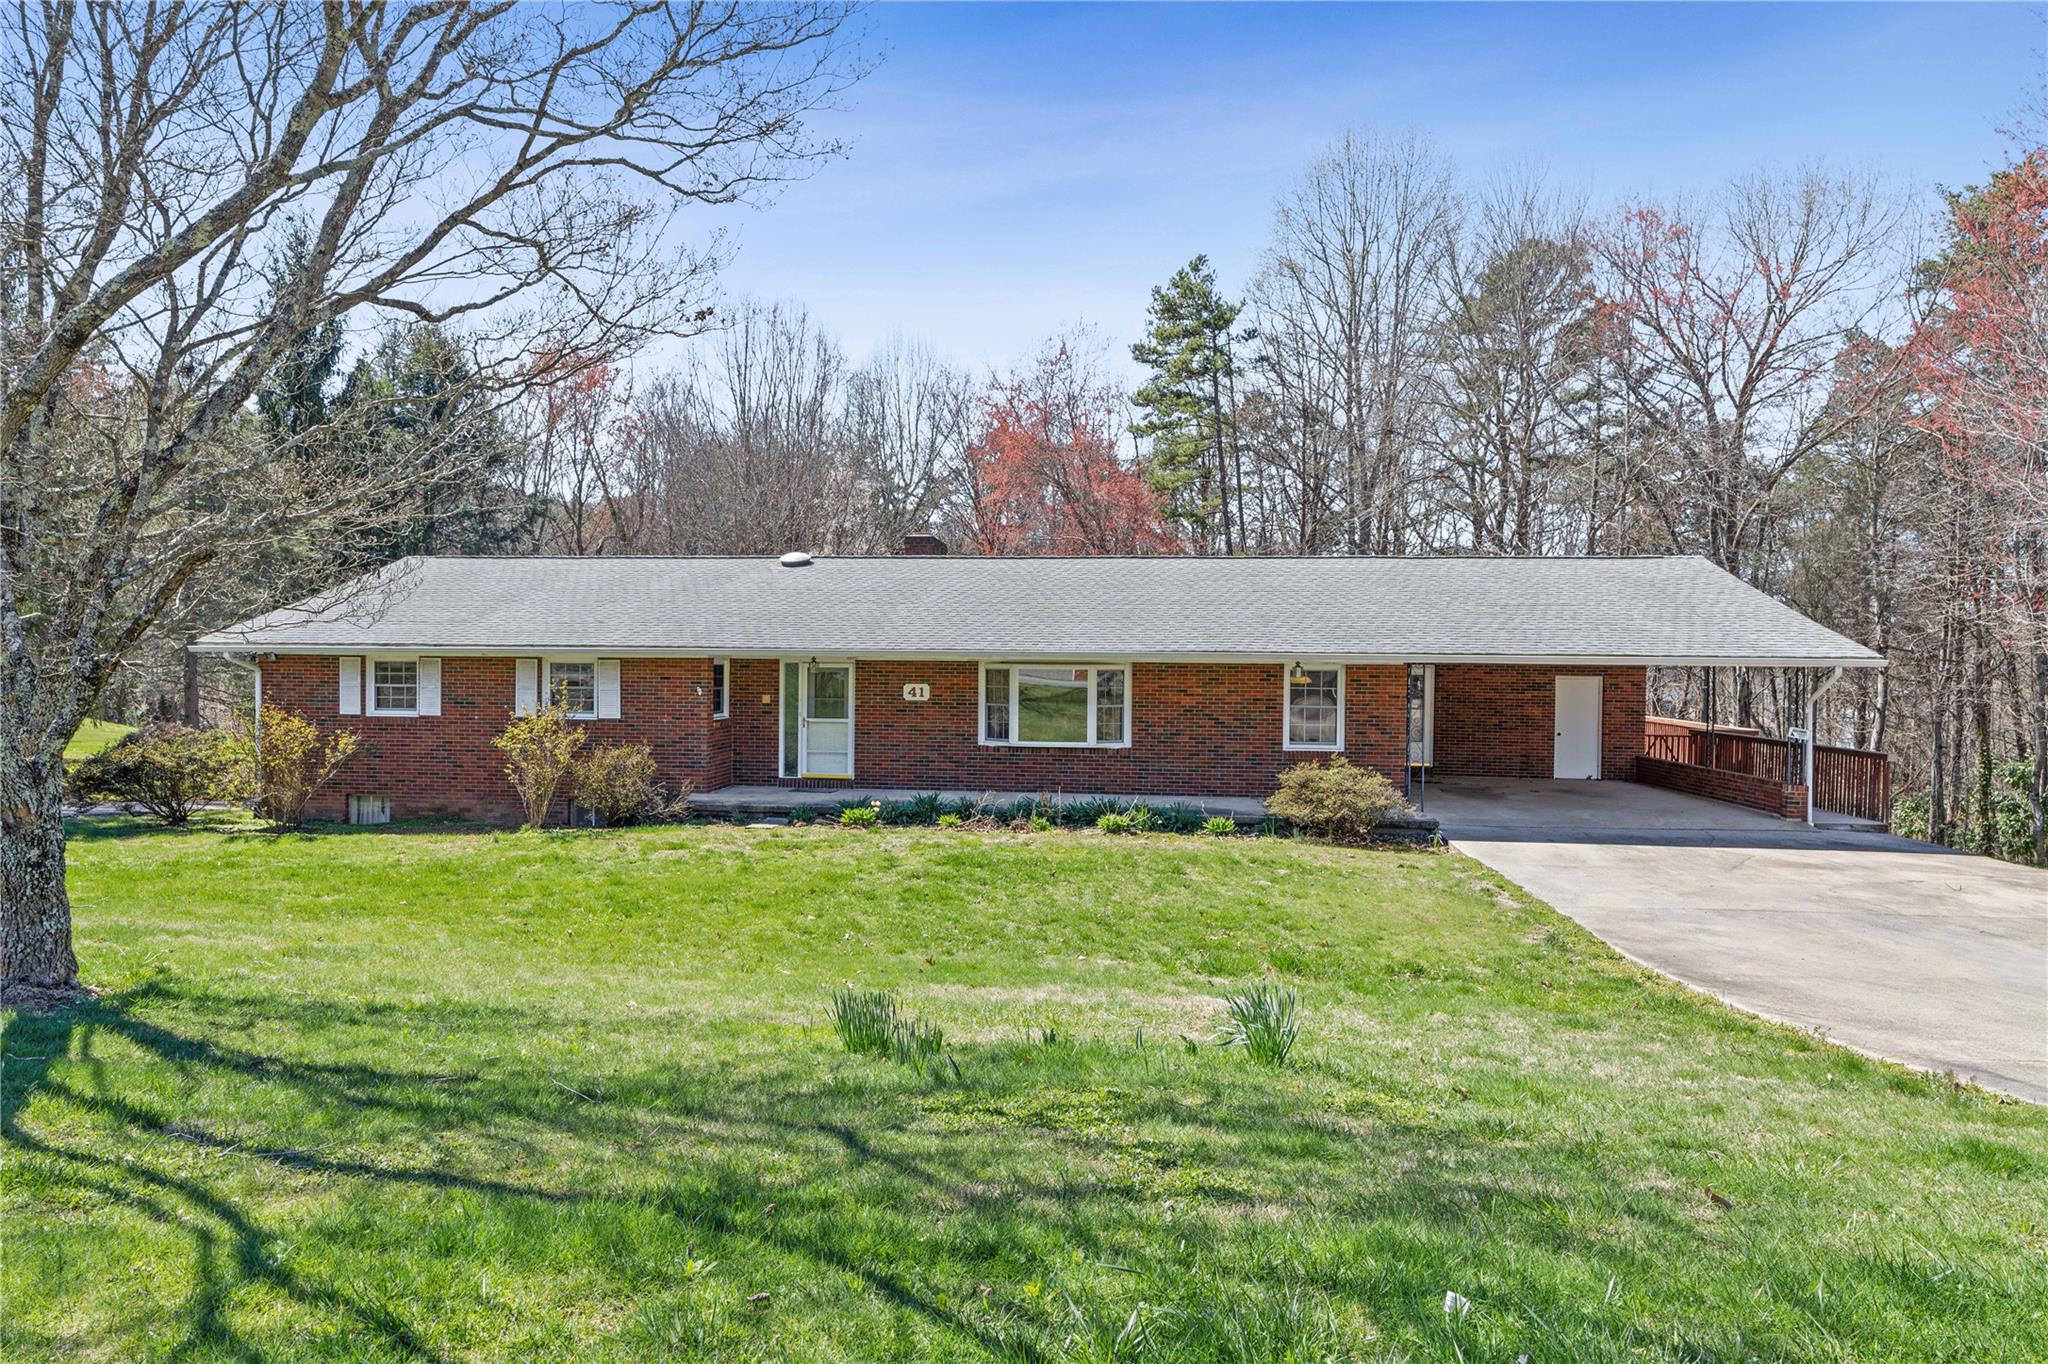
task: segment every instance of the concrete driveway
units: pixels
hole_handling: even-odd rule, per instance
[[[1754,1013],[1810,1028],[1860,1050],[2048,1104],[2048,874],[1878,833],[1814,830],[1760,813],[1631,783],[1448,779],[1427,793],[1426,805],[1454,847],[1511,879],[1643,964]]]

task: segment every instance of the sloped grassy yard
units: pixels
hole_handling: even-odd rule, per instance
[[[73,844],[82,957],[111,994],[66,1016],[5,1021],[0,1357],[199,1360],[452,1359],[1859,1360],[2048,1358],[2048,1114],[1868,1062],[1664,986],[1461,857],[1260,840],[707,828],[511,835],[387,830],[272,838],[225,819],[183,835],[96,824]],[[846,982],[887,987],[946,1032],[959,1078],[843,1054],[827,1022],[830,991]],[[1302,993],[1307,1031],[1291,1067],[1274,1073],[1210,1045],[1226,989],[1270,972]]]

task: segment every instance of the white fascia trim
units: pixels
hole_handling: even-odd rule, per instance
[[[634,658],[831,659],[964,661],[989,661],[997,656],[982,650],[916,649],[742,649],[563,646],[447,646],[428,644],[371,647],[362,644],[258,645],[241,642],[192,644],[190,651],[205,654],[337,656],[395,652],[456,657],[505,657],[522,656]],[[1889,664],[1881,658],[1853,656],[1484,654],[1429,652],[1337,654],[1318,652],[1314,657],[1348,666],[1399,665],[1414,663],[1579,667],[1735,667],[1884,669]],[[1000,661],[1022,664],[1066,664],[1110,666],[1120,663],[1217,663],[1273,666],[1274,652],[1245,653],[1187,652],[1112,655],[1063,650],[1033,653],[1004,653]]]

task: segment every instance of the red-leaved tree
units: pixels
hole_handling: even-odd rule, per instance
[[[1121,395],[1098,375],[1074,339],[1055,338],[1025,367],[990,381],[978,430],[965,452],[965,540],[976,553],[1013,555],[1172,554],[1181,548],[1142,472],[1118,458],[1118,437],[1125,425]]]
[[[1950,502],[1966,513],[1976,542],[1961,589],[1979,626],[1992,631],[2005,655],[2030,664],[2032,769],[2029,794],[2034,860],[2048,862],[2048,148],[2033,146],[2008,163],[1984,187],[1950,196],[1947,249],[1927,267],[1928,309],[1906,348],[1918,401],[1912,419],[1939,442]]]

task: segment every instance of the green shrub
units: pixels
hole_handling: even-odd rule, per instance
[[[938,815],[936,821],[937,827],[944,829],[955,829],[961,827],[963,820],[959,814],[949,812]]]
[[[881,802],[872,802],[867,804],[853,804],[840,807],[838,814],[838,822],[842,827],[867,829],[877,827],[882,821]]]
[[[1102,816],[1106,814],[1123,814],[1127,812],[1124,803],[1111,798],[1104,797],[1092,799],[1066,802],[1056,807],[1055,816],[1058,822],[1071,827],[1087,827],[1098,826]]]
[[[1173,804],[1155,808],[1151,812],[1153,829],[1162,832],[1188,834],[1202,832],[1206,823],[1206,817],[1200,809],[1184,804]]]
[[[568,702],[559,700],[528,715],[514,715],[506,729],[492,739],[492,744],[507,755],[506,775],[521,800],[525,815],[525,828],[544,828],[558,791],[571,776],[588,734],[572,723]]]
[[[323,737],[317,725],[306,717],[266,704],[260,711],[260,733],[245,719],[238,722],[233,741],[242,790],[254,794],[256,813],[277,829],[299,828],[313,797],[360,748],[361,742],[354,733],[340,729]]]
[[[1109,811],[1099,815],[1095,822],[1095,827],[1104,834],[1116,835],[1134,833],[1138,827],[1132,815],[1117,811]]]
[[[1389,815],[1404,808],[1404,803],[1391,782],[1374,770],[1354,766],[1341,753],[1324,764],[1311,761],[1288,768],[1279,775],[1277,790],[1265,803],[1270,814],[1312,834],[1337,841],[1359,841]]]
[[[1154,812],[1145,804],[1134,804],[1128,812],[1132,832],[1145,832],[1154,830]]]
[[[154,724],[81,761],[69,773],[71,799],[82,805],[106,802],[142,810],[169,826],[185,825],[194,811],[211,801],[232,799],[245,788],[233,738],[227,731],[193,729],[175,723]]]
[[[650,746],[642,744],[599,747],[582,756],[575,764],[572,780],[576,801],[594,812],[601,823],[609,827],[620,827],[654,818],[668,805],[667,795],[657,780],[658,768]]]
[[[1284,1064],[1298,1037],[1296,994],[1262,982],[1225,998],[1227,1020],[1220,1041],[1224,1046],[1242,1046],[1256,1063],[1277,1067]]]
[[[1032,831],[1041,833],[1050,831],[1055,827],[1052,819],[1044,814],[1034,814],[1029,817],[1029,826]]]
[[[1201,827],[1205,834],[1218,837],[1231,836],[1236,833],[1237,825],[1234,819],[1224,816],[1205,818]]]

